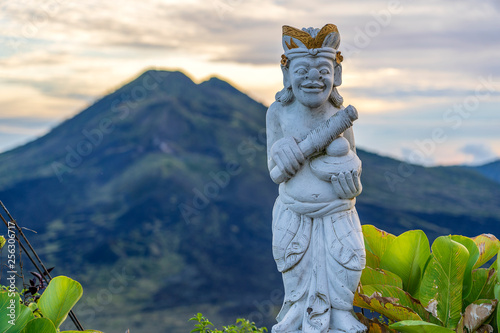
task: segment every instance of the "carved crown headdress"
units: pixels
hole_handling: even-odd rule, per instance
[[[288,26],[283,26],[283,33],[282,42],[285,53],[281,57],[281,65],[286,66],[288,65],[288,61],[298,57],[309,56],[307,55],[327,57],[335,60],[339,65],[342,61],[343,57],[338,49],[340,42],[340,35],[337,27],[333,24],[326,24],[323,28],[319,29],[311,28],[304,28],[301,30]]]

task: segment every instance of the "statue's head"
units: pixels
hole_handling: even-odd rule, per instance
[[[344,101],[335,88],[341,84],[342,69],[341,64],[343,58],[338,50],[340,42],[340,35],[336,26],[332,24],[327,24],[322,29],[306,28],[300,30],[287,26],[283,26],[283,47],[285,52],[282,56],[281,65],[283,76],[284,89],[276,94],[276,100],[284,105],[290,104],[296,99],[302,104],[308,107],[315,108],[330,100],[336,107],[340,107]]]

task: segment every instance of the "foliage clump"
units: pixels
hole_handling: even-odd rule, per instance
[[[2,287],[0,291],[0,332],[7,333],[38,333],[42,332],[47,333],[75,333],[81,331],[65,331],[61,332],[59,328],[66,319],[71,310],[81,297],[83,293],[82,286],[77,282],[65,276],[59,276],[52,279],[45,290],[41,295],[37,292],[41,289],[34,281],[29,285],[33,290],[26,289],[20,293],[12,291],[6,287]],[[95,330],[86,330],[83,332],[92,333],[103,333]],[[20,296],[31,293],[31,297],[25,297],[24,302]]]
[[[223,326],[221,330],[214,328],[214,325],[205,317],[200,313],[199,313],[188,320],[196,322],[195,327],[190,333],[197,333],[195,332],[204,333],[262,333],[267,332],[267,328],[263,327],[261,328],[257,328],[254,323],[242,318],[237,319],[235,324],[227,326]]]
[[[482,267],[495,257],[500,249],[500,241],[493,235],[485,234],[472,238],[456,235],[438,237],[430,248],[428,238],[422,230],[412,230],[404,233],[397,237],[368,224],[363,227],[367,259],[367,265],[362,274],[360,284],[355,296],[354,305],[377,312],[382,315],[382,320],[370,320],[360,314],[358,316],[364,324],[370,327],[370,332],[404,332],[469,333],[498,332],[500,317],[497,305],[500,294],[500,277],[497,273],[498,269],[498,260],[486,268]]]

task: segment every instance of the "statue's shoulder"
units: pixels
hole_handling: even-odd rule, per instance
[[[272,122],[278,121],[279,123],[280,116],[283,112],[284,111],[284,107],[280,102],[274,101],[269,107],[266,114],[267,121],[274,121]]]

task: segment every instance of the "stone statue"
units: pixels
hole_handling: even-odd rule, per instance
[[[339,53],[340,35],[335,25],[327,24],[322,29],[306,28],[301,30],[287,26],[283,27],[283,47],[285,52],[282,56],[281,67],[283,74],[284,89],[276,94],[276,100],[267,110],[267,143],[268,165],[272,180],[279,185],[279,195],[273,208],[273,255],[284,281],[285,297],[282,308],[272,329],[272,333],[291,332],[366,332],[366,327],[359,322],[353,314],[353,297],[366,261],[363,237],[359,219],[355,207],[355,199],[361,192],[361,162],[356,154],[352,125],[357,118],[357,111],[353,106],[343,107],[343,99],[336,89],[341,83],[343,56]]]

